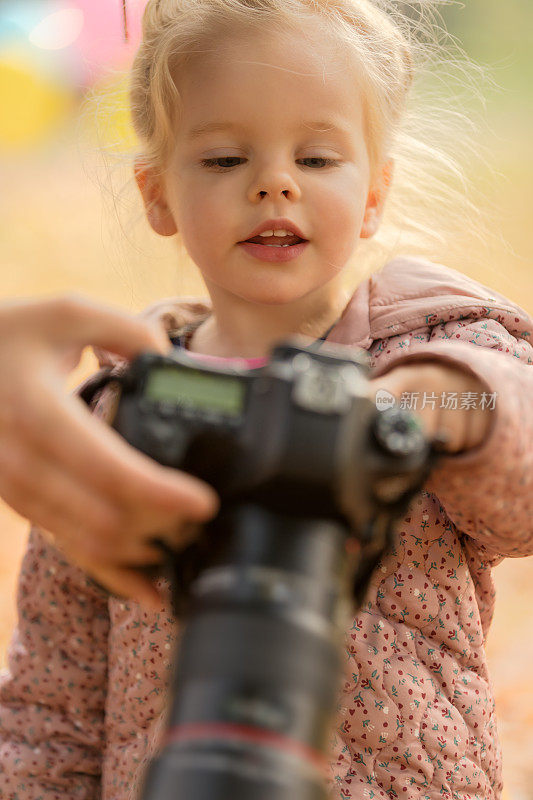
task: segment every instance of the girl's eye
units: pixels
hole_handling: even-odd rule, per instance
[[[201,160],[201,165],[219,172],[228,170],[238,165],[234,163],[230,164],[219,164],[219,162],[234,162],[243,161],[244,159],[240,157],[234,157],[228,156]],[[336,160],[322,157],[306,157],[308,158],[299,159],[298,162],[321,162],[321,166],[332,166],[337,164]]]
[[[216,171],[225,171],[229,168],[237,165],[235,164],[224,164],[221,166],[218,162],[238,161],[242,161],[243,159],[239,157],[234,157],[229,156],[225,157],[221,157],[209,159],[204,159],[200,161],[201,165],[215,170]]]
[[[309,157],[302,159],[298,160],[301,161],[322,162],[323,166],[329,166],[336,165],[337,161],[333,159],[322,157]]]

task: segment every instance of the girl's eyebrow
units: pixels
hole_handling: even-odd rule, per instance
[[[244,131],[246,127],[237,123],[225,122],[210,122],[201,124],[191,129],[186,136],[187,140],[191,141],[209,133],[225,131]],[[339,126],[334,120],[321,120],[319,121],[304,121],[300,127],[310,129],[314,132],[321,133],[335,133],[347,137],[350,135],[348,130],[344,127]]]

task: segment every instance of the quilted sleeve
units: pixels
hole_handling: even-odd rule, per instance
[[[8,652],[8,667],[0,676],[0,797],[19,800],[95,800],[100,797],[100,779],[104,737],[104,713],[107,673],[107,639],[109,624],[106,594],[79,569],[66,562],[60,552],[47,542],[37,529],[32,529],[23,562],[18,587],[18,622]]]
[[[440,361],[473,374],[486,385],[486,402],[494,404],[494,412],[490,428],[484,442],[467,452],[442,456],[425,487],[437,497],[458,529],[472,537],[493,553],[503,556],[523,556],[533,554],[533,347],[526,339],[514,337],[504,326],[494,319],[479,319],[471,317],[461,321],[443,322],[429,329],[429,336],[421,332],[417,335],[398,343],[395,355],[379,366],[372,377],[379,377],[395,367],[416,361]],[[393,340],[389,340],[388,347],[393,348]]]

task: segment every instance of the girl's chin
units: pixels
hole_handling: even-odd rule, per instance
[[[284,306],[299,302],[311,292],[320,287],[307,286],[303,286],[301,282],[296,285],[287,285],[283,286],[281,281],[270,282],[268,285],[261,286],[259,281],[247,290],[241,287],[235,292],[242,300],[259,305],[267,307]]]

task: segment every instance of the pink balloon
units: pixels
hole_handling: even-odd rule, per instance
[[[127,0],[128,42],[125,41],[123,6],[122,0],[71,0],[68,5],[79,9],[84,12],[84,27],[74,47],[81,57],[81,67],[80,80],[85,84],[92,84],[110,70],[117,69],[127,69],[131,63],[141,37],[141,24],[142,14],[147,0]]]

